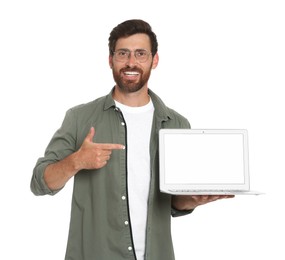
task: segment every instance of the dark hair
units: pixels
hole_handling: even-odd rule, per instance
[[[156,36],[151,27],[148,23],[142,20],[136,19],[132,19],[134,20],[128,20],[118,25],[111,31],[109,39],[109,52],[111,56],[115,50],[116,43],[119,38],[123,38],[139,33],[143,33],[148,35],[150,39],[152,56],[154,56],[157,52],[158,44]]]

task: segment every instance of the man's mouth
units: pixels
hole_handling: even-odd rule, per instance
[[[124,74],[128,76],[134,76],[139,75],[139,72],[133,71],[125,71]]]
[[[130,80],[134,81],[132,80],[137,80],[140,76],[140,72],[136,71],[123,71],[123,76],[126,80]]]

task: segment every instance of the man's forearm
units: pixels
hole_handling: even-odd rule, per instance
[[[191,210],[195,208],[195,205],[193,205],[190,203],[189,202],[189,196],[183,196],[179,195],[177,196],[173,195],[172,198],[172,207],[176,209],[177,210],[182,210],[180,211],[187,210]]]
[[[44,179],[48,187],[52,190],[56,190],[60,189],[66,184],[68,180],[74,176],[79,170],[76,166],[76,162],[75,157],[76,159],[76,153],[73,153],[62,160],[58,162],[48,165],[45,170],[44,175]]]
[[[172,207],[173,207],[178,210],[190,210],[194,209],[198,206],[202,205],[218,200],[228,198],[232,198],[235,196],[233,195],[175,195],[177,196],[172,196]]]

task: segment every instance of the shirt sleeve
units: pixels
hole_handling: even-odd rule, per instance
[[[67,112],[60,128],[56,132],[52,138],[45,151],[44,157],[39,158],[33,170],[33,173],[30,185],[31,191],[36,195],[45,195],[47,194],[52,195],[56,194],[59,190],[50,190],[46,184],[44,178],[44,174],[46,167],[50,164],[55,163],[63,159],[75,151],[76,143],[76,121],[74,117],[73,109],[67,110]]]
[[[190,214],[194,211],[194,209],[188,210],[178,210],[172,207],[171,209],[171,213],[172,217],[177,217],[184,216]]]

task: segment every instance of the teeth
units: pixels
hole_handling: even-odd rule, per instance
[[[138,75],[140,73],[136,72],[130,71],[129,72],[125,72],[126,75]]]

